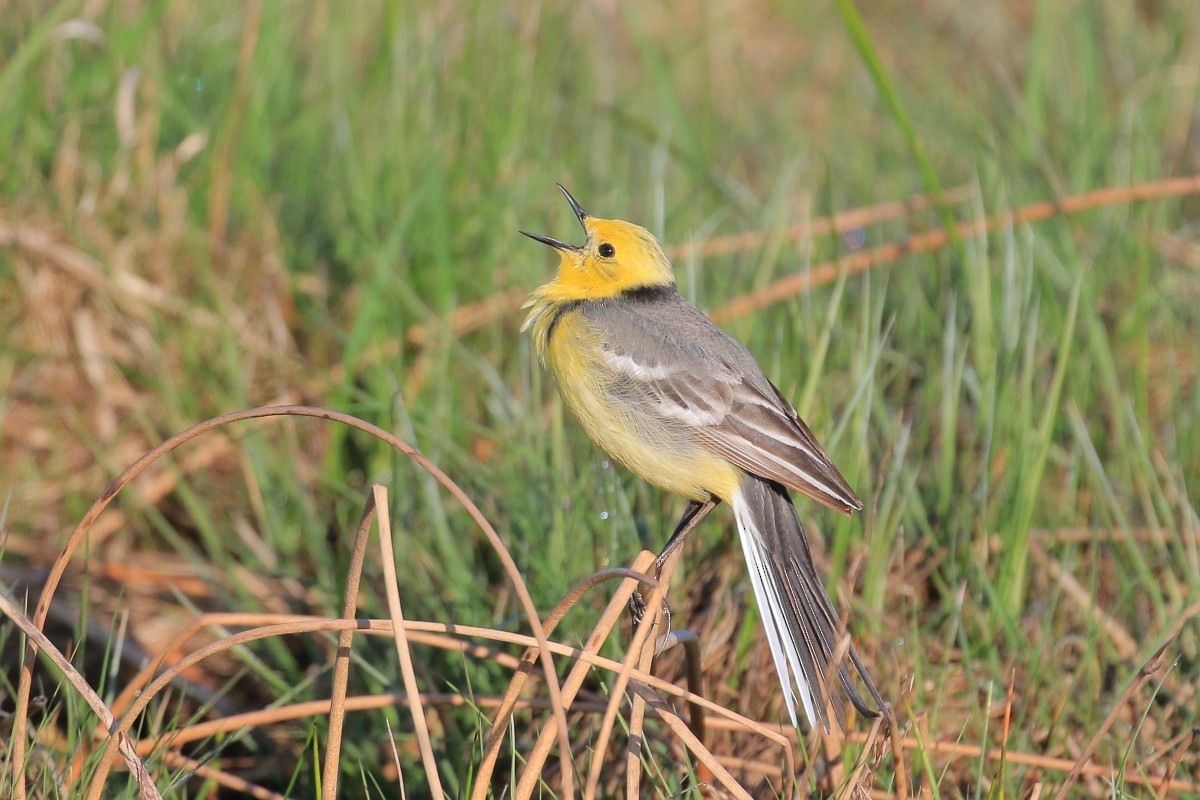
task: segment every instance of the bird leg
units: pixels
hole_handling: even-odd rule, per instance
[[[716,506],[719,500],[711,499],[703,501],[690,500],[673,533],[656,559],[655,578],[660,577],[666,560],[683,544],[687,537]],[[640,624],[645,614],[646,604],[639,588],[635,590],[629,601],[634,628]],[[670,625],[670,608],[664,596],[662,603],[667,622],[668,630]]]

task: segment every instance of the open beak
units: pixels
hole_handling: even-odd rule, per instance
[[[523,235],[561,251],[578,252],[583,248],[572,245],[550,237],[529,233],[525,231],[520,231]],[[558,184],[558,188],[562,191],[580,222],[584,226],[585,234],[587,230],[584,221],[589,215],[562,184]]]
[[[558,187],[562,192],[568,201],[576,215],[582,225],[585,219],[589,216],[586,212],[564,186],[560,183]],[[586,233],[586,226],[584,226],[585,231]]]
[[[520,233],[534,240],[550,246],[561,251],[579,252],[582,248],[578,246],[569,244],[550,237],[531,233],[524,231],[520,231]]]

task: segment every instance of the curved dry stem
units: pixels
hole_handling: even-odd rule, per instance
[[[661,565],[659,572],[659,585],[653,589],[647,602],[648,614],[637,628],[613,687],[607,709],[594,748],[596,755],[589,770],[585,799],[595,798],[606,750],[611,737],[617,714],[630,678],[643,654],[643,649],[662,612],[662,602],[682,549],[676,548]]]
[[[249,642],[274,636],[316,632],[330,632],[352,629],[368,635],[395,635],[391,621],[360,619],[355,620],[322,618],[298,615],[230,615],[229,617],[254,617],[266,620],[287,620],[234,634],[192,652],[155,679],[137,698],[113,729],[93,778],[92,791],[100,790],[112,764],[115,753],[112,746],[116,736],[127,731],[151,700],[179,675],[209,657]],[[666,681],[640,671],[632,671],[629,678],[656,691],[705,708],[720,720],[722,729],[748,731],[762,736],[784,748],[791,769],[791,751],[788,739],[777,731]],[[531,636],[493,629],[424,621],[405,620],[404,627],[410,634],[433,633],[483,638],[527,647],[536,647],[536,642]],[[627,665],[584,650],[551,641],[550,647],[557,654],[615,673],[623,672]],[[211,727],[205,734],[227,731],[244,724],[245,716],[238,718],[236,725],[228,720],[203,724]],[[377,707],[394,704],[395,699],[359,698],[353,708]],[[298,705],[309,710],[305,714],[328,708],[328,700]],[[149,747],[150,743],[140,742],[139,751]]]
[[[625,579],[620,585],[589,635],[584,647],[584,652],[590,654],[598,653],[599,649],[619,620],[640,579],[640,575],[652,565],[653,554],[643,550],[635,560],[633,576]],[[519,781],[516,798],[524,798],[531,796],[550,750],[555,732],[550,726],[557,724],[553,720],[548,720],[532,751],[528,754],[522,776]],[[569,673],[563,694],[573,700],[590,668],[586,662],[580,660]]]
[[[754,800],[751,796],[737,781],[732,775],[695,735],[685,722],[660,697],[638,681],[631,684],[634,690],[687,747],[694,757],[711,772],[714,778],[720,782],[730,795],[747,800]]]
[[[533,664],[534,652],[531,648],[522,656],[521,663],[506,692],[502,703],[492,722],[493,726],[475,780],[471,800],[482,800],[490,783],[507,729],[508,723]],[[587,591],[605,581],[616,578],[630,579],[635,582],[658,582],[644,572],[653,562],[653,555],[644,550],[634,562],[632,569],[616,568],[597,572],[580,581],[553,610],[544,623],[549,636],[564,616]],[[612,624],[606,625],[614,606],[618,616],[637,583],[620,586],[585,645],[585,650],[598,651],[599,643],[592,647],[593,640],[603,627],[605,637]],[[575,677],[573,673],[567,677],[569,685]],[[537,754],[531,754],[528,758],[537,759]],[[553,719],[547,724],[555,724]]]
[[[121,490],[156,461],[185,443],[217,428],[246,420],[278,416],[302,416],[338,422],[366,432],[387,443],[426,470],[463,506],[494,549],[511,581],[537,642],[549,693],[555,704],[554,712],[560,719],[560,748],[564,769],[569,762],[569,743],[566,736],[565,713],[561,708],[560,690],[551,652],[535,606],[523,582],[515,562],[494,529],[468,495],[436,465],[414,448],[387,431],[350,415],[314,407],[286,405],[248,409],[223,415],[198,424],[163,442],[130,465],[96,500],[73,531],[51,568],[36,607],[33,624],[39,630],[43,627],[54,595],[70,560],[94,523]],[[27,654],[20,673],[16,702],[12,749],[12,763],[16,776],[24,773],[26,758],[27,719],[32,680],[32,671],[38,648],[36,641],[31,637],[27,643]],[[18,800],[25,800],[24,781],[17,780]],[[571,797],[572,791],[567,777],[566,796]]]
[[[63,673],[66,679],[106,726],[112,725],[113,714],[70,661],[45,635],[42,631],[2,594],[0,594],[0,612],[13,621],[25,634],[31,642],[36,642],[43,652]],[[142,797],[152,800],[161,800],[161,796],[151,780],[141,759],[127,736],[119,735],[111,739],[137,781]],[[25,783],[23,771],[14,771],[13,780],[16,785],[23,787]]]

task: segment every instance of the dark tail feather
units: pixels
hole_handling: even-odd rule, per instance
[[[825,697],[833,708],[840,726],[845,729],[844,695],[862,715],[876,718],[885,704],[851,642],[836,667],[840,691],[829,686],[828,676],[846,634],[817,574],[804,532],[786,489],[776,483],[748,476],[731,502],[755,593],[793,725],[797,722],[794,683],[810,724],[829,728]],[[875,703],[873,708],[858,691],[855,673]]]

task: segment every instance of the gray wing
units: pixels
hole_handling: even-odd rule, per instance
[[[795,410],[763,373],[747,350],[674,292],[666,303],[590,303],[583,313],[601,336],[603,356],[614,377],[613,390],[648,405],[668,424],[686,432],[694,440],[748,472],[787,486],[845,514],[862,508],[862,504]]]

